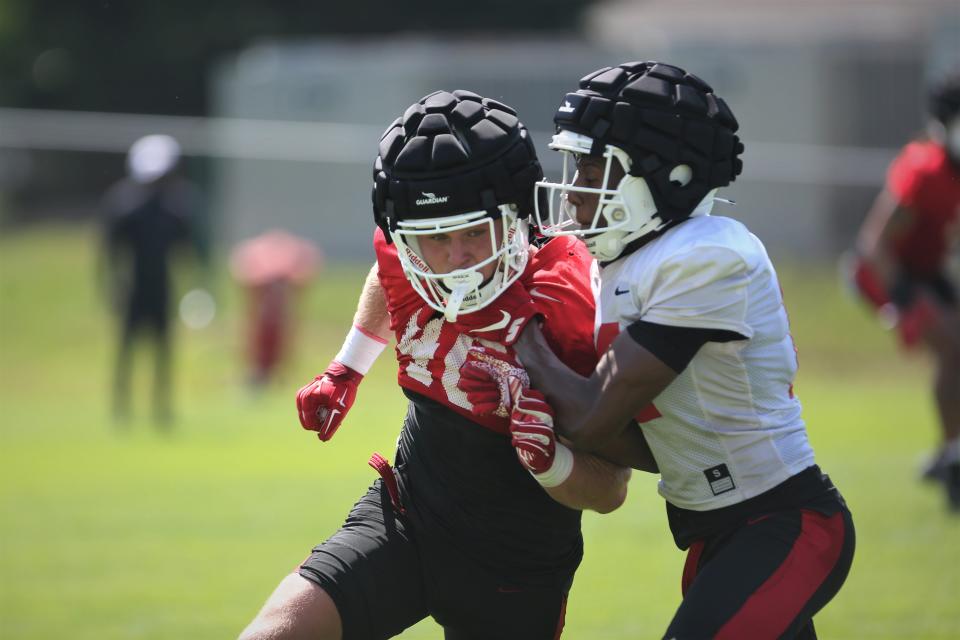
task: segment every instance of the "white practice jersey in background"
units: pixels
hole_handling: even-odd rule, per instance
[[[638,320],[669,326],[730,330],[748,339],[704,345],[685,369],[637,418],[661,471],[660,492],[667,501],[681,508],[702,511],[724,507],[756,496],[815,463],[792,385],[797,369],[797,357],[776,273],[761,242],[738,221],[722,217],[698,216],[685,221],[633,253],[604,267],[598,306],[597,343],[602,350],[617,333]]]

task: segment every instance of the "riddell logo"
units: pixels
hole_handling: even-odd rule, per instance
[[[408,247],[405,247],[405,254],[408,259],[422,272],[429,272],[430,270],[426,263],[412,250]]]
[[[449,200],[449,196],[437,196],[436,194],[428,192],[421,192],[424,197],[415,201],[417,205],[428,205],[444,203]]]
[[[558,108],[559,112],[564,113],[571,113],[575,111],[576,107],[572,106],[569,101],[564,101],[563,105]]]

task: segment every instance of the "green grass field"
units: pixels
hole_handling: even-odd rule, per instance
[[[94,234],[86,227],[55,227],[0,236],[0,638],[13,639],[232,638],[251,619],[275,584],[321,540],[338,527],[350,506],[376,475],[364,463],[373,450],[391,457],[404,410],[389,352],[381,359],[361,387],[357,405],[334,441],[322,444],[300,428],[294,410],[294,391],[327,364],[350,320],[364,269],[330,267],[305,301],[298,353],[282,381],[257,397],[246,393],[240,351],[242,310],[237,292],[224,280],[217,285],[221,307],[214,323],[202,331],[179,330],[176,428],[171,434],[158,433],[149,419],[148,360],[136,369],[135,419],[124,429],[111,423],[107,394],[113,348],[108,316],[94,286]],[[924,360],[901,358],[887,335],[839,291],[832,267],[780,270],[802,363],[797,386],[818,460],[846,496],[856,518],[858,545],[852,573],[840,595],[816,618],[821,638],[960,639],[960,518],[947,515],[941,492],[915,481],[916,465],[936,440]],[[586,555],[570,597],[566,639],[659,638],[678,603],[682,554],[672,545],[653,477],[636,475],[626,506],[611,515],[585,514]],[[442,638],[438,626],[427,620],[405,633],[403,638]]]

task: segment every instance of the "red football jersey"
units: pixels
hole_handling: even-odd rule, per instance
[[[509,419],[491,415],[475,416],[465,393],[458,389],[459,372],[469,349],[478,339],[461,333],[434,310],[417,294],[403,273],[394,244],[388,244],[381,230],[377,228],[374,238],[380,281],[386,295],[391,325],[397,340],[396,353],[399,366],[398,381],[401,386],[435,400],[481,425],[497,432],[509,433]],[[571,237],[557,237],[533,254],[520,280],[544,317],[543,332],[552,349],[563,362],[584,376],[591,375],[598,360],[593,340],[595,309],[592,280],[595,271],[592,258],[582,243]],[[474,314],[489,314],[492,322],[500,318],[496,301]]]
[[[930,276],[940,272],[960,222],[960,172],[950,162],[943,147],[931,141],[909,143],[894,161],[889,170],[887,178],[887,188],[902,206],[911,210],[913,214],[912,225],[894,241],[893,251],[907,271],[915,275]]]

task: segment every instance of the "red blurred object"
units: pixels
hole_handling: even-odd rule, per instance
[[[309,282],[317,271],[322,267],[322,252],[309,241],[282,230],[271,230],[238,244],[231,255],[231,272],[238,282],[246,286],[255,287],[268,285],[274,282],[281,281],[300,286]]]
[[[251,383],[260,384],[266,383],[279,366],[290,342],[294,321],[293,305],[298,291],[309,283],[322,266],[322,252],[309,241],[282,230],[271,230],[238,244],[231,254],[230,264],[232,276],[247,290],[248,306],[247,348],[251,371]]]
[[[937,325],[941,318],[941,309],[931,300],[925,296],[921,295],[907,308],[900,311],[898,316],[897,327],[901,343],[904,347],[911,349],[920,344],[930,329]]]
[[[901,345],[907,349],[914,349],[921,343],[928,331],[940,321],[941,310],[928,296],[920,294],[907,308],[897,308],[892,302],[881,280],[872,267],[861,259],[856,258],[852,268],[852,280],[860,296],[877,310],[887,328],[896,328]]]
[[[892,302],[891,301],[881,279],[872,267],[861,259],[857,258],[854,263],[853,270],[853,280],[857,290],[865,300],[877,309],[881,309]]]

